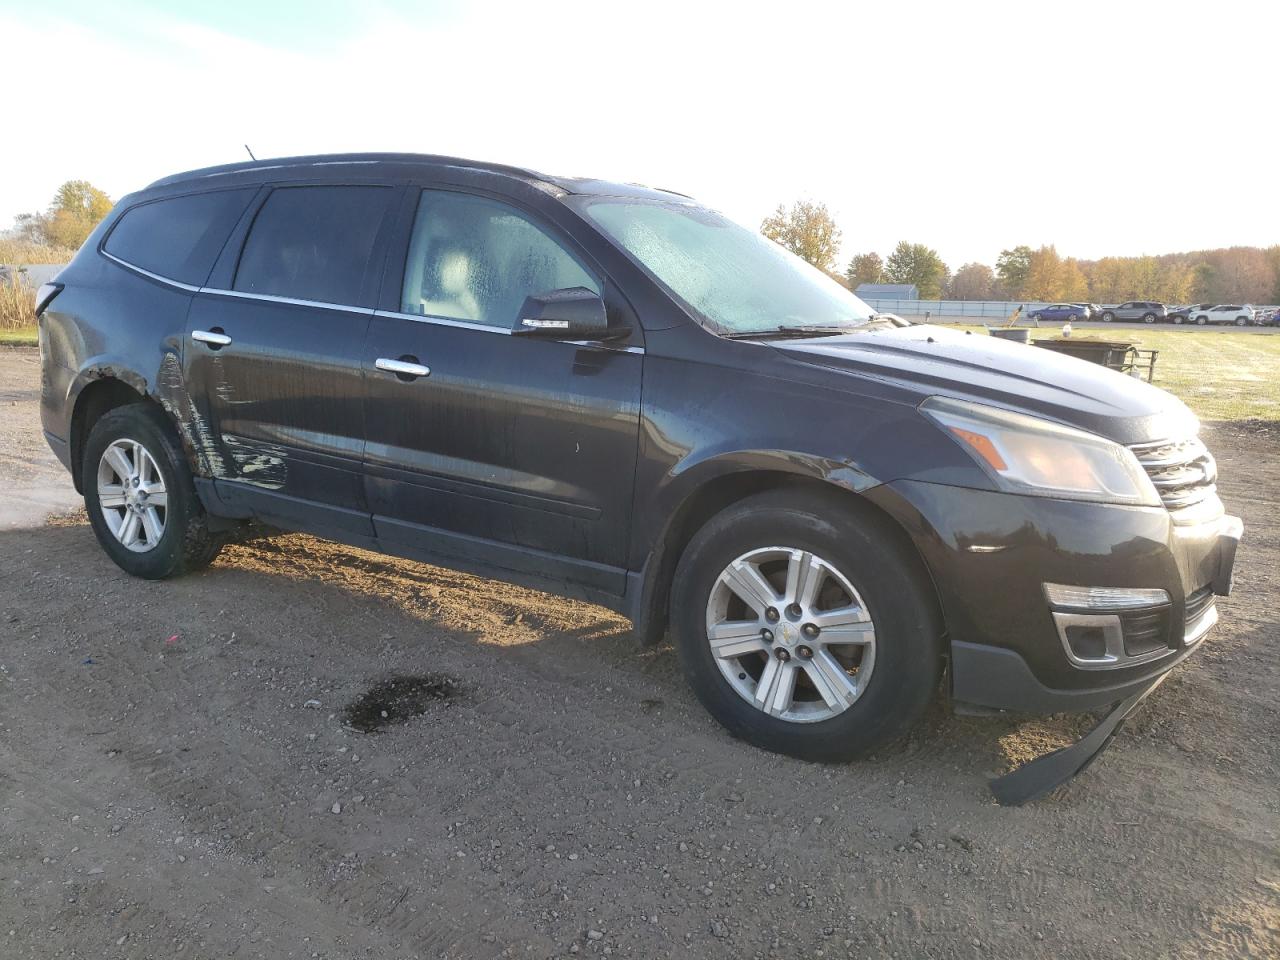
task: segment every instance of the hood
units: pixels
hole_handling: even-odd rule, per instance
[[[889,383],[918,394],[920,398],[939,395],[992,404],[1066,423],[1126,444],[1188,435],[1198,429],[1198,422],[1186,406],[1174,396],[1143,381],[1093,363],[1037,347],[930,325],[871,329],[863,332],[823,338],[774,341],[769,344],[791,359],[850,375]]]

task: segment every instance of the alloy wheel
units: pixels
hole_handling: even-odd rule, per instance
[[[122,438],[111,443],[102,454],[97,470],[97,494],[103,517],[110,531],[123,546],[134,552],[146,552],[156,547],[164,533],[167,510],[167,491],[156,460],[142,444],[132,439]]]
[[[810,723],[830,719],[851,707],[864,694],[875,664],[876,639],[874,625],[864,602],[847,578],[832,564],[816,554],[794,547],[772,546],[751,551],[732,561],[720,574],[709,594],[706,611],[706,636],[718,668],[736,693],[764,713],[789,722]]]

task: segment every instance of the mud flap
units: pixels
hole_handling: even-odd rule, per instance
[[[990,781],[989,786],[998,803],[1003,806],[1020,806],[1043,797],[1084,770],[1106,747],[1122,727],[1124,722],[1147,696],[1163,682],[1167,674],[1162,674],[1149,684],[1120,703],[1085,736],[1074,744],[1029,761],[1008,774]]]

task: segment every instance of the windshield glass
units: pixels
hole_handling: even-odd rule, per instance
[[[829,276],[754,231],[745,228],[708,209],[691,204],[616,198],[578,198],[579,207],[587,216],[719,334],[738,334],[776,331],[780,328],[853,327],[867,323],[874,311]]]

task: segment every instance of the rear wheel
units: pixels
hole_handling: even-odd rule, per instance
[[[163,414],[149,404],[137,403],[111,410],[94,424],[87,441],[81,467],[86,510],[99,543],[115,563],[130,574],[147,579],[162,579],[203,567],[213,560],[225,541],[208,529],[207,516],[195,492],[192,476],[180,446]]]
[[[850,507],[837,497],[800,497],[781,491],[750,497],[718,514],[693,538],[675,573],[672,620],[683,671],[702,703],[733,735],[766,749],[810,760],[835,761],[855,758],[904,734],[923,712],[936,688],[941,670],[941,628],[936,606],[916,560],[886,519]]]

